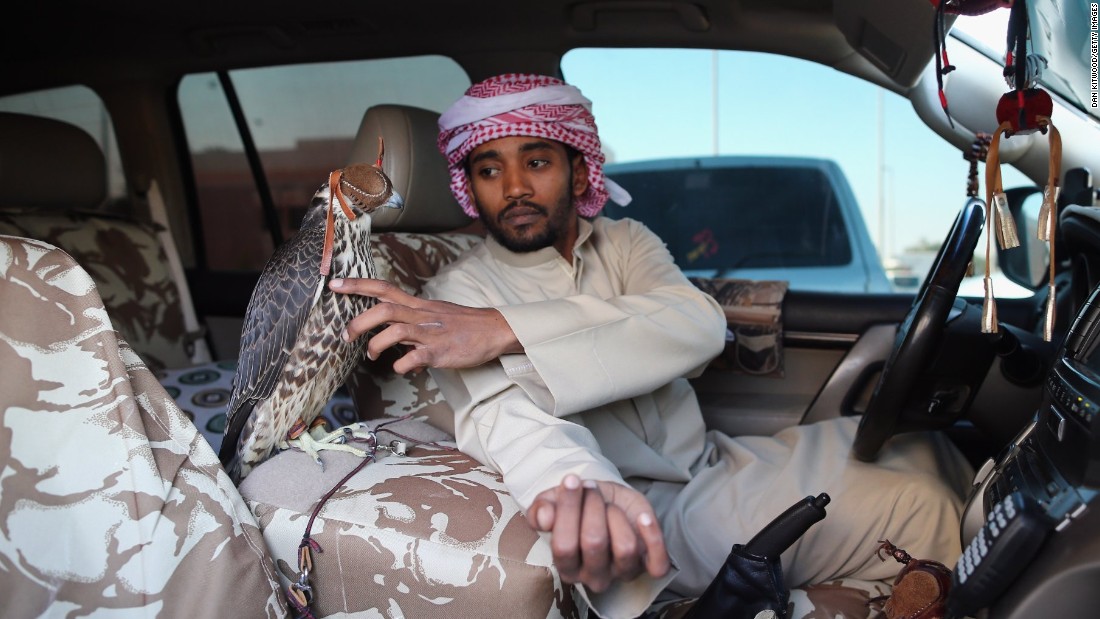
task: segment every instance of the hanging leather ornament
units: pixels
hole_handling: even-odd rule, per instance
[[[1034,130],[1025,132],[1039,131],[1049,134],[1049,152],[1048,177],[1038,218],[1036,236],[1038,240],[1047,242],[1049,247],[1048,297],[1045,304],[1043,336],[1046,341],[1052,341],[1054,327],[1056,291],[1054,280],[1056,261],[1055,251],[1056,227],[1058,212],[1057,204],[1060,193],[1061,160],[1062,148],[1060,134],[1048,115],[1037,115],[1033,118]],[[1004,249],[1019,245],[1014,224],[1010,233],[1004,223],[1012,221],[1007,206],[1007,199],[1003,191],[999,158],[999,146],[1002,133],[1007,138],[1017,135],[1012,129],[1012,120],[1004,119],[992,137],[986,165],[986,189],[988,217],[997,218],[994,222],[999,245]],[[994,294],[992,289],[991,268],[991,239],[987,235],[985,285],[981,327],[983,333],[996,333],[998,329]],[[1016,245],[1005,245],[1014,238]]]
[[[1013,89],[1001,96],[996,107],[996,117],[999,124],[1010,123],[1013,134],[1031,133],[1039,129],[1038,118],[1043,117],[1050,118],[1054,105],[1049,94],[1037,86],[1048,61],[1040,55],[1027,53],[1030,33],[1029,18],[1025,0],[1016,0],[1011,6],[1006,37],[1006,50],[1003,74],[1007,84]]]
[[[1040,131],[1049,134],[1049,175],[1038,220],[1037,240],[1049,242],[1049,278],[1044,320],[1044,339],[1049,342],[1053,337],[1055,301],[1055,247],[1061,152],[1060,135],[1050,119],[1054,105],[1049,94],[1036,86],[1047,63],[1042,57],[1028,54],[1029,20],[1025,0],[1013,0],[1008,24],[1007,47],[1004,75],[1014,89],[1001,97],[996,108],[998,127],[991,142],[986,171],[986,192],[989,215],[995,218],[994,225],[1000,247],[1005,249],[1019,245],[1014,224],[1009,228],[1011,218],[1002,185],[999,161],[999,145],[1002,134],[1007,137]],[[990,272],[990,239],[987,235],[985,285],[982,315],[982,332],[995,334],[998,328],[995,303]]]

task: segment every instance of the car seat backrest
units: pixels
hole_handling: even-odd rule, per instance
[[[441,232],[450,231],[469,225],[472,221],[461,209],[449,190],[450,181],[446,161],[436,147],[438,113],[407,105],[385,104],[371,107],[366,112],[358,130],[349,159],[349,163],[374,162],[377,156],[379,138],[383,138],[385,151],[383,169],[405,200],[404,209],[376,212],[372,220],[374,230],[409,232]]]
[[[168,261],[155,224],[107,212],[107,167],[102,150],[89,134],[74,125],[43,117],[12,113],[0,113],[0,233],[44,241],[67,252],[93,277],[115,327],[131,347],[154,369],[183,366],[192,363],[188,352],[192,339],[185,328],[179,289],[168,268]]]

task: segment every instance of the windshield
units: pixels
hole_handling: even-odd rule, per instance
[[[1040,81],[1044,87],[1087,115],[1100,120],[1100,102],[1098,102],[1097,67],[1098,3],[1079,0],[1029,0],[1028,5],[1032,53],[1042,56],[1047,62]],[[1007,42],[1009,9],[999,9],[981,16],[959,16],[953,26],[950,34],[999,63],[1004,64]]]

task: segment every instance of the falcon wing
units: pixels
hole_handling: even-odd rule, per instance
[[[225,432],[219,455],[225,466],[235,457],[241,433],[255,404],[271,395],[315,301],[322,278],[319,272],[325,231],[322,227],[301,230],[295,237],[279,248],[268,262],[255,287],[246,312],[237,371],[233,383],[233,391],[228,405]]]

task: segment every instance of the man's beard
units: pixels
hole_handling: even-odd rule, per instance
[[[551,210],[537,203],[526,200],[512,202],[499,213],[496,219],[486,216],[479,203],[477,207],[481,218],[489,234],[501,245],[512,252],[521,253],[531,252],[555,245],[567,229],[571,218],[576,216],[569,192],[563,192],[553,212],[546,221],[546,226],[530,236],[524,234],[529,225],[518,229],[505,227],[502,222],[506,214],[515,207],[521,206],[533,209],[546,217]]]

